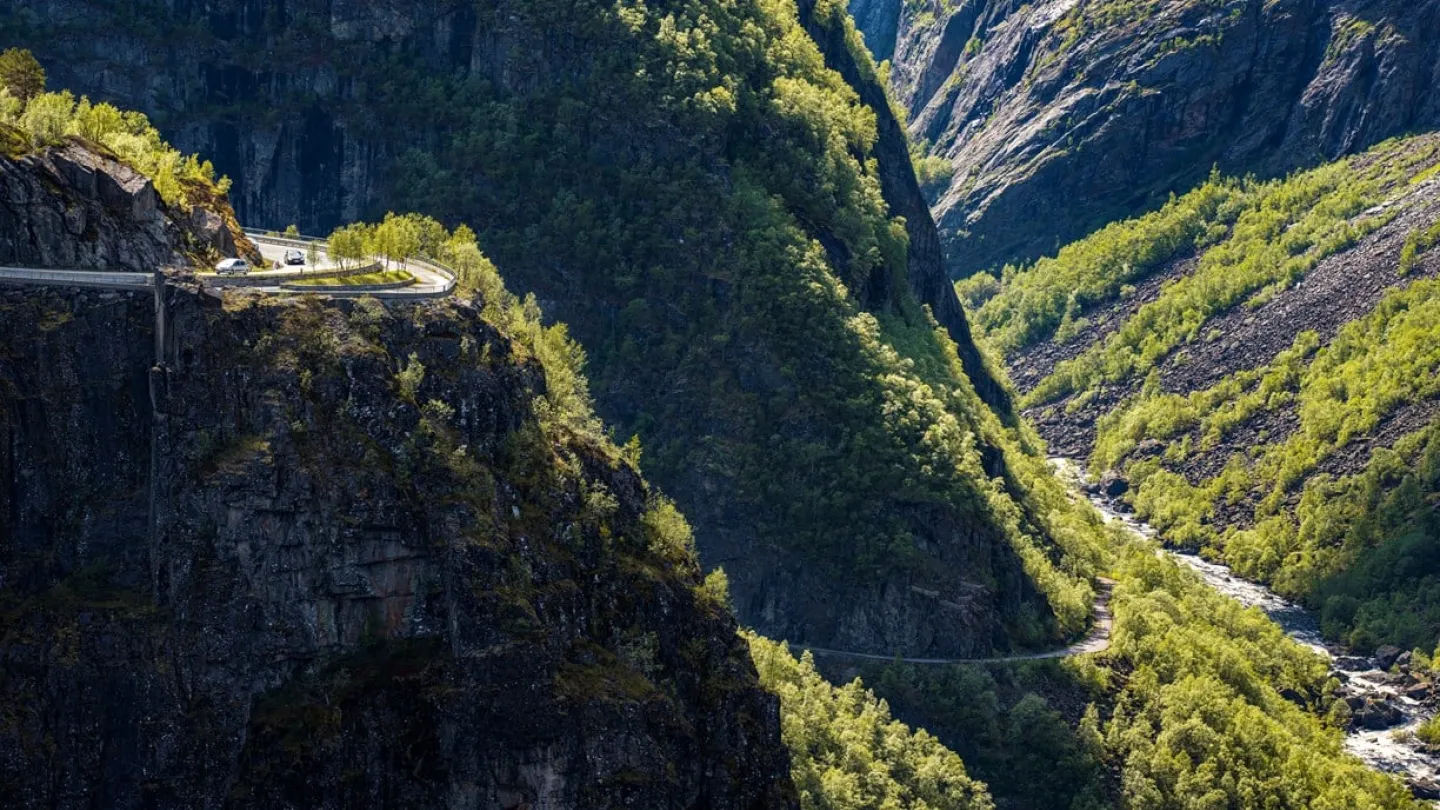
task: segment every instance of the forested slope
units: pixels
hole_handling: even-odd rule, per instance
[[[957,654],[1056,638],[1084,627],[1090,606],[1088,518],[1070,509],[975,347],[940,267],[938,244],[910,173],[907,148],[840,5],[756,0],[655,5],[592,2],[394,3],[381,8],[251,2],[110,4],[36,1],[4,9],[5,34],[34,45],[60,77],[98,95],[131,95],[190,145],[213,145],[217,167],[233,176],[240,214],[275,227],[293,218],[306,228],[396,207],[470,224],[516,286],[536,291],[546,313],[566,322],[587,350],[599,411],[625,435],[640,434],[644,468],[690,516],[706,564],[727,567],[740,617],[772,636],[864,651]],[[157,75],[127,57],[154,47],[168,67]]]
[[[1238,181],[1218,176],[1145,218],[1119,223],[1001,280],[983,275],[960,284],[981,329],[1007,353],[1013,375],[1055,449],[1089,457],[1095,472],[1120,467],[1131,479],[1133,504],[1173,542],[1212,550],[1244,576],[1260,579],[1322,611],[1326,633],[1364,650],[1384,642],[1430,649],[1440,631],[1436,443],[1440,370],[1436,244],[1440,242],[1440,141],[1430,134],[1383,144],[1359,156],[1274,182]]]

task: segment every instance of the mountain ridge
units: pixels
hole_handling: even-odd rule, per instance
[[[852,8],[879,42],[889,41],[889,20],[899,20],[890,87],[909,114],[911,135],[954,167],[953,178],[931,191],[950,269],[957,276],[1035,260],[1111,222],[1159,208],[1170,193],[1188,190],[1216,165],[1226,174],[1274,177],[1336,159],[1397,135],[1440,124],[1440,99],[1432,91],[1440,6],[1433,2],[1327,2],[1323,0],[1148,0],[1142,3],[1060,0],[1034,4],[1008,0],[903,3],[856,0]]]

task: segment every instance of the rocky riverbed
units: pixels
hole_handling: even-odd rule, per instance
[[[1412,665],[1412,654],[1391,646],[1380,646],[1372,656],[1357,656],[1323,639],[1316,616],[1304,608],[1286,600],[1262,585],[1237,577],[1226,566],[1206,560],[1194,554],[1166,550],[1175,559],[1195,571],[1214,588],[1247,606],[1258,607],[1295,639],[1330,660],[1333,677],[1340,682],[1340,694],[1351,710],[1345,741],[1346,749],[1375,769],[1401,776],[1419,799],[1440,800],[1440,746],[1427,745],[1414,735],[1419,726],[1440,712],[1440,682],[1429,669]],[[1128,488],[1124,480],[1111,475],[1092,481],[1085,480],[1082,467],[1067,459],[1054,459],[1054,465],[1063,476],[1072,480],[1106,517],[1143,536],[1155,538],[1155,529],[1136,519],[1121,498]]]

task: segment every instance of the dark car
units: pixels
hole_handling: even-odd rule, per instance
[[[285,254],[285,264],[293,266],[296,265],[306,265],[305,255],[300,250],[288,250]]]

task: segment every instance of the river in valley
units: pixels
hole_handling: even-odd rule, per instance
[[[1435,707],[1416,698],[1424,691],[1415,685],[1416,679],[1383,670],[1373,658],[1354,656],[1323,639],[1317,619],[1310,611],[1284,599],[1262,585],[1237,577],[1226,566],[1202,559],[1198,555],[1166,550],[1167,555],[1198,573],[1209,585],[1244,605],[1261,609],[1294,639],[1326,657],[1342,686],[1341,692],[1359,718],[1368,718],[1369,722],[1358,722],[1346,733],[1345,748],[1373,768],[1402,777],[1420,798],[1440,800],[1440,756],[1426,752],[1414,735],[1415,729],[1435,714]],[[1089,498],[1107,519],[1120,524],[1140,536],[1156,538],[1154,529],[1123,511],[1124,507],[1083,486],[1083,469],[1070,459],[1055,459],[1051,462],[1059,473]]]

